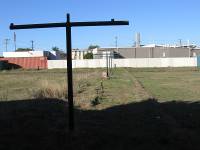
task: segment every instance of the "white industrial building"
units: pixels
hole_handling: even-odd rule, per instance
[[[93,55],[97,54],[98,52],[98,48],[94,48],[96,49],[89,50],[85,50],[73,49],[72,52],[72,59],[75,60],[83,60],[84,59],[84,55],[86,55],[88,53],[93,53]]]
[[[32,57],[46,57],[50,60],[56,60],[60,59],[59,53],[55,51],[23,51],[19,52],[3,52],[3,57],[6,58],[17,58]]]
[[[73,49],[72,52],[72,59],[75,60],[80,60],[84,59],[84,55],[88,52],[77,49]]]

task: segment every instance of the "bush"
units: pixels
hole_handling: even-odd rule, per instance
[[[103,99],[104,90],[103,81],[100,82],[100,87],[97,87],[96,89],[96,93],[97,97],[96,95],[95,99],[92,100],[91,103],[92,106],[96,106],[102,103]]]
[[[102,100],[102,98],[98,96],[97,97],[96,96],[94,100],[91,100],[91,104],[92,106],[96,106],[100,104]]]
[[[93,53],[88,53],[84,55],[84,59],[93,59]]]

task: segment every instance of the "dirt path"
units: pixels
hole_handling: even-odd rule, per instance
[[[126,72],[128,77],[130,78],[134,85],[134,92],[136,95],[136,99],[141,100],[152,99],[156,98],[151,94],[153,93],[151,93],[145,89],[145,88],[139,80],[137,80],[137,78],[132,74],[125,68],[124,67],[124,72]]]

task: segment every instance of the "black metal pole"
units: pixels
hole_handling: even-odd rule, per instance
[[[112,65],[113,53],[111,53],[110,60],[110,70],[112,76]]]
[[[107,73],[107,77],[109,77],[108,62],[108,53],[106,49],[106,61]]]
[[[72,52],[71,35],[71,29],[70,18],[70,14],[67,14],[67,18],[66,31],[67,49],[67,70],[68,86],[68,101],[69,117],[69,130],[72,131],[74,130],[74,111],[73,94],[73,82],[72,65]]]
[[[108,55],[109,61],[109,77],[111,74],[111,62],[110,55],[110,51],[109,53],[109,57]]]

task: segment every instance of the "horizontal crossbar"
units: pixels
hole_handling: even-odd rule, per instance
[[[127,21],[116,21],[112,20],[114,21],[104,21],[90,22],[72,22],[71,25],[73,27],[77,27],[92,26],[108,26],[123,25],[129,25],[129,22]]]
[[[32,29],[47,28],[51,28],[62,27],[66,27],[66,23],[52,23],[38,24],[31,24],[19,25],[15,25],[12,23],[10,24],[10,28],[11,30],[20,29]]]
[[[129,22],[127,21],[116,21],[113,20],[109,21],[104,21],[88,22],[72,22],[68,25],[71,27],[78,27],[95,26],[106,26],[123,25],[129,25]],[[63,27],[67,27],[67,23],[66,22],[62,23],[64,22],[60,23],[53,23],[37,24],[31,24],[19,25],[15,25],[12,23],[10,24],[10,28],[11,30],[20,29],[31,29],[48,28],[52,28]]]

